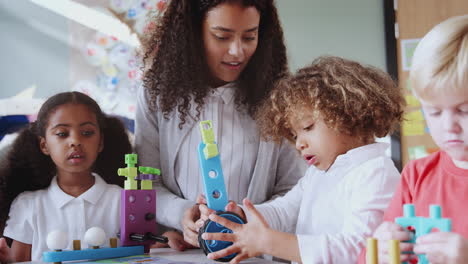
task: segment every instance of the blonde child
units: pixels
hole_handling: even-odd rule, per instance
[[[441,150],[427,157],[412,161],[405,167],[402,173],[402,180],[384,216],[385,221],[376,231],[374,236],[379,239],[379,244],[387,244],[388,239],[397,239],[404,241],[410,239],[410,234],[394,222],[395,217],[403,216],[403,204],[410,203],[415,205],[416,215],[428,216],[430,204],[442,205],[442,216],[452,219],[452,232],[438,232],[419,237],[414,245],[407,243],[400,243],[401,252],[414,250],[416,254],[426,254],[428,260],[432,263],[468,263],[468,212],[466,205],[468,198],[468,15],[448,19],[435,27],[421,40],[415,51],[410,76],[411,82],[415,96],[419,98],[433,140]],[[383,263],[388,262],[388,253],[384,246],[379,248],[379,260]],[[401,254],[401,260],[405,261],[414,257],[408,254]],[[360,262],[364,264],[364,256],[360,256]]]
[[[125,153],[131,152],[131,147],[125,128],[119,120],[105,115],[94,100],[84,94],[77,92],[65,92],[51,97],[42,105],[36,121],[20,133],[8,155],[7,166],[0,171],[0,226],[4,236],[13,240],[9,248],[4,238],[0,238],[0,262],[40,261],[42,252],[47,250],[46,239],[48,233],[57,229],[67,232],[70,246],[73,239],[81,239],[88,228],[95,226],[103,228],[107,236],[115,236],[119,229],[120,205],[120,190],[124,179],[116,175]]]
[[[225,249],[209,254],[209,258],[215,259],[235,253],[239,254],[230,262],[237,263],[243,259],[263,254],[268,254],[285,259],[305,263],[348,263],[355,262],[365,240],[382,221],[384,209],[387,207],[399,179],[399,174],[392,161],[385,153],[388,143],[375,143],[375,138],[387,135],[400,120],[402,116],[404,102],[399,90],[389,76],[376,68],[363,66],[355,62],[335,57],[321,57],[291,77],[280,82],[269,98],[258,111],[257,119],[264,138],[280,142],[284,137],[292,142],[310,166],[305,175],[293,189],[284,196],[255,208],[249,200],[244,200],[245,212],[231,202],[227,207],[248,220],[248,224],[238,225],[211,213],[209,218],[233,230],[233,234],[215,233],[203,233],[202,238],[209,240],[221,240],[232,241],[233,245]]]

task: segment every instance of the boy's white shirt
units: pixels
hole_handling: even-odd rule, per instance
[[[399,181],[400,175],[393,162],[385,153],[389,145],[385,143],[375,143],[350,150],[337,158],[331,167],[326,171],[321,171],[312,166],[307,170],[305,175],[292,190],[285,195],[265,204],[256,206],[259,212],[265,217],[271,228],[297,234],[300,253],[302,263],[355,263],[367,237],[371,236],[373,232],[383,220],[384,212],[388,205]],[[246,210],[247,218],[251,218]]]
[[[67,249],[72,249],[72,244],[74,239],[81,239],[81,248],[87,248],[83,241],[84,235],[87,229],[95,226],[100,227],[106,232],[106,244],[102,246],[109,247],[108,238],[115,237],[120,228],[120,194],[121,190],[120,186],[107,184],[99,175],[93,173],[95,180],[95,184],[83,194],[76,198],[63,192],[58,185],[55,176],[48,188],[36,191],[30,191],[21,193],[13,202],[10,210],[9,217],[3,235],[23,243],[32,244],[31,261],[41,261],[43,251],[50,251],[47,247],[46,240],[48,233],[55,230],[61,230],[68,233],[68,244]]]

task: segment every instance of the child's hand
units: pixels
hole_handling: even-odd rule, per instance
[[[430,263],[435,264],[441,263],[448,264],[454,263],[461,264],[468,263],[468,240],[460,235],[452,232],[435,232],[420,237],[417,239],[416,244],[414,248],[415,253],[420,254],[426,254],[427,259]]]
[[[390,263],[389,250],[389,240],[396,240],[405,241],[411,239],[411,233],[399,225],[393,222],[383,222],[376,230],[374,233],[374,237],[379,240],[378,241],[379,246],[378,247],[379,263]],[[400,242],[400,250],[401,254],[400,256],[401,262],[408,261],[412,255],[410,254],[405,254],[402,252],[413,251],[413,244],[409,243]]]
[[[270,229],[263,216],[259,213],[248,199],[243,200],[244,205],[252,216],[251,220],[246,224],[241,224],[235,223],[215,214],[210,214],[209,219],[222,225],[232,230],[234,233],[203,233],[202,238],[206,240],[220,240],[234,242],[231,246],[208,255],[208,258],[213,259],[218,259],[235,253],[239,253],[236,257],[232,259],[230,263],[239,263],[241,260],[257,256],[266,251],[261,247],[265,244],[261,241],[267,237],[267,234]]]
[[[5,238],[0,238],[0,263],[4,263],[11,262],[10,249],[7,244]]]

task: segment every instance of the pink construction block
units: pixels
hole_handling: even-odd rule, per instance
[[[145,249],[145,252],[149,252],[150,246],[156,241],[150,237],[156,235],[156,190],[121,190],[121,225],[120,236],[121,246],[125,246],[144,245]]]

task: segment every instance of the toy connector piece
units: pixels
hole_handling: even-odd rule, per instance
[[[366,263],[369,264],[378,264],[378,243],[377,239],[373,238],[367,238],[366,257]]]
[[[389,240],[389,250],[390,264],[400,264],[400,241],[398,240]]]
[[[147,167],[139,166],[138,168],[140,173],[144,174],[159,175],[160,175],[160,170],[156,168],[151,167]]]
[[[153,233],[148,233],[145,235],[149,238],[148,239],[154,240],[153,241],[161,243],[166,244],[169,242],[168,238],[164,236],[152,234]]]
[[[125,157],[125,162],[128,166],[125,168],[119,168],[117,172],[119,176],[122,176],[127,177],[124,184],[124,188],[127,190],[134,190],[138,189],[137,181],[134,179],[137,177],[138,171],[135,165],[137,162],[137,154],[126,154]]]
[[[447,218],[442,218],[441,206],[437,205],[431,205],[429,211],[430,218],[424,217],[419,217],[415,216],[415,209],[413,204],[404,204],[404,216],[395,219],[395,222],[404,228],[410,227],[414,228],[415,234],[411,240],[404,242],[414,243],[418,237],[422,236],[431,232],[433,228],[436,228],[443,232],[451,232],[451,220]],[[424,254],[418,254],[418,264],[428,264],[429,262]],[[414,253],[412,252],[403,252],[406,253]],[[408,262],[403,262],[405,264]]]
[[[202,141],[205,145],[203,149],[203,154],[204,152],[205,159],[209,159],[219,155],[219,151],[214,139],[214,134],[211,120],[205,120],[207,121],[203,121],[199,124],[202,137]]]
[[[127,164],[127,167],[135,167],[135,165],[136,165],[138,161],[137,154],[126,154],[125,157],[125,164]]]
[[[413,204],[406,204],[403,206],[403,210],[404,214],[403,217],[399,217],[395,219],[395,222],[401,226],[406,229],[409,227],[411,227],[415,228],[419,227],[420,221],[420,217],[416,217],[415,214],[415,209]],[[415,243],[416,237],[417,236],[413,236],[410,240],[405,242]]]
[[[149,167],[144,167],[140,166],[138,169],[141,174],[136,177],[136,179],[141,180],[141,190],[153,190],[152,185],[153,181],[157,179],[157,176],[161,175],[160,174],[160,170],[155,168]]]

